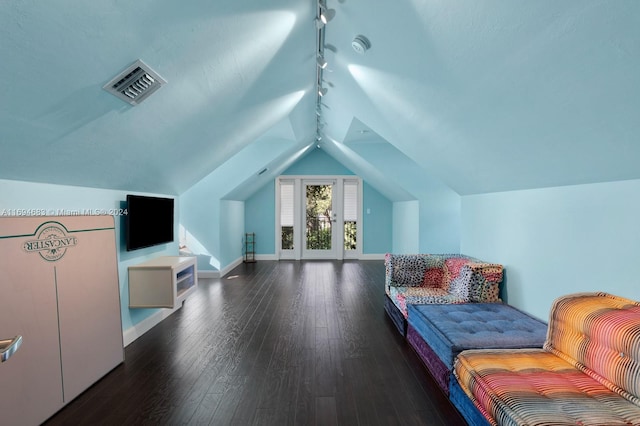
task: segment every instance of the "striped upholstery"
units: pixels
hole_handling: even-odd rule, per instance
[[[548,425],[552,424],[591,425],[640,425],[640,303],[603,293],[583,293],[566,296],[556,300],[551,311],[547,339],[543,349],[495,350],[471,350],[462,352],[455,361],[454,372],[459,386],[491,424],[504,425]]]
[[[561,298],[555,301],[551,311],[549,330],[545,347],[548,351],[561,358],[605,385],[613,391],[621,394],[640,406],[640,303],[607,294],[601,293],[577,295],[571,298]]]

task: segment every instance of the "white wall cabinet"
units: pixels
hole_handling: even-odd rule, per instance
[[[156,258],[140,264],[128,267],[129,289],[129,308],[175,308],[180,306],[183,302],[197,287],[197,273],[196,258],[191,256],[166,256]]]
[[[15,426],[40,424],[124,360],[119,285],[116,252],[114,218],[110,216],[67,216],[63,217],[0,217],[0,321],[0,340],[19,335],[23,337],[21,346],[10,358],[0,364],[0,423]]]

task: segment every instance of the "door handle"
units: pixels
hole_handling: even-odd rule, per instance
[[[0,362],[5,362],[18,350],[22,343],[23,338],[20,334],[11,339],[0,340]]]

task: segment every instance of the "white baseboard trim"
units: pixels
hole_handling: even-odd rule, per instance
[[[224,277],[226,275],[232,270],[239,265],[243,263],[243,257],[239,257],[239,258],[235,260],[235,261],[228,265],[220,271],[220,278]]]
[[[232,270],[243,262],[244,258],[240,257],[220,271],[198,270],[198,278],[206,279],[217,278],[221,278],[227,275]],[[345,258],[345,260],[384,260],[386,254],[362,254],[355,258]],[[274,254],[259,254],[255,256],[256,261],[274,261],[281,260]],[[282,259],[285,260],[295,260],[293,259]]]
[[[359,260],[383,260],[385,259],[385,255],[384,253],[382,254],[361,254],[359,258]]]
[[[206,271],[199,270],[197,274],[199,279],[219,278],[220,278],[220,272],[218,271],[214,271],[204,270]]]
[[[127,346],[140,337],[156,325],[182,307],[181,305],[173,309],[159,309],[157,312],[146,318],[137,324],[123,331],[123,343],[125,347]]]
[[[258,254],[255,257],[257,262],[258,261],[273,261],[278,260],[278,259],[275,254],[261,254],[263,255]]]

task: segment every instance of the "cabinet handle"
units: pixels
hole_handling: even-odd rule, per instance
[[[23,337],[19,335],[11,339],[0,340],[0,358],[1,362],[5,362],[18,350],[22,343]]]

